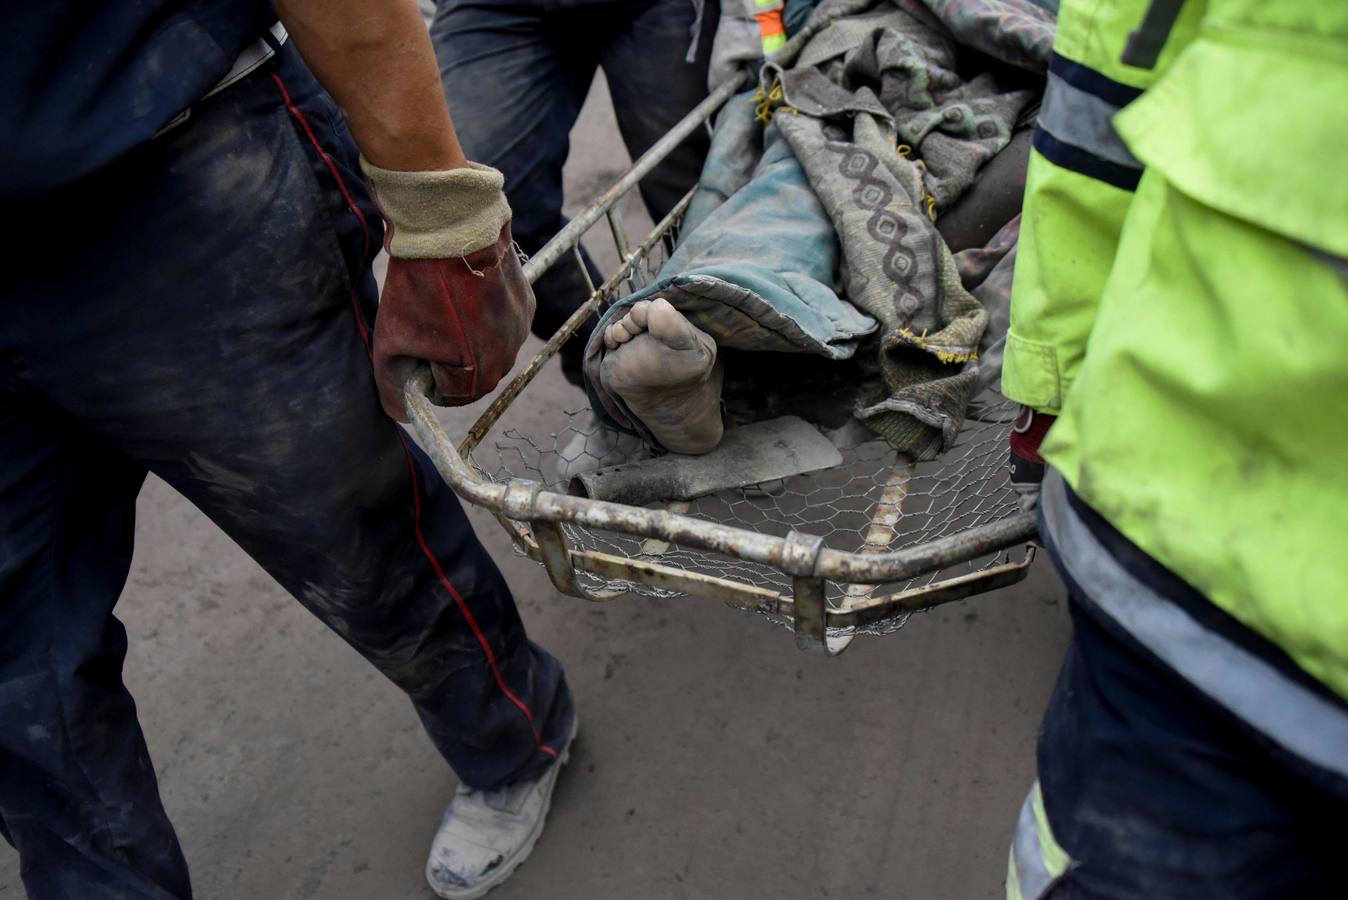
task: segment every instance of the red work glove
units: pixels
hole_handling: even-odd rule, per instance
[[[420,360],[429,362],[434,381],[433,403],[462,406],[490,393],[513,366],[519,349],[527,337],[535,308],[534,297],[513,247],[509,223],[511,213],[502,191],[503,175],[489,167],[477,165],[448,171],[400,172],[381,169],[362,159],[361,164],[387,225],[385,245],[391,257],[375,323],[373,350],[376,383],[384,410],[397,421],[408,421],[402,394],[404,382]]]
[[[1038,412],[1028,407],[1022,407],[1010,437],[1009,467],[1010,471],[1009,482],[1019,495],[1021,508],[1026,512],[1033,511],[1037,505],[1045,469],[1045,463],[1039,451],[1043,438],[1056,420],[1055,415]]]

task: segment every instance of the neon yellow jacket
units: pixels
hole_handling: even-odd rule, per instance
[[[1077,69],[1055,60],[1059,80],[1078,94],[1073,116],[1045,123],[1049,136],[1032,161],[1003,385],[1012,399],[1060,415],[1042,450],[1080,497],[1139,547],[1245,625],[1280,645],[1300,667],[1348,698],[1348,179],[1342,175],[1348,137],[1348,4],[1339,0],[1269,3],[1256,0],[1189,0],[1153,70],[1122,65],[1123,48],[1148,4],[1093,1],[1064,4],[1056,50]]]

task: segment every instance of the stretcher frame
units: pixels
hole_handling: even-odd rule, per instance
[[[520,552],[543,565],[553,585],[562,593],[601,603],[625,595],[634,583],[669,593],[709,598],[789,624],[800,650],[831,656],[841,652],[869,626],[1018,583],[1034,559],[1035,516],[1018,511],[915,546],[889,549],[898,535],[907,480],[915,463],[898,454],[884,476],[883,491],[873,507],[860,551],[831,548],[823,538],[796,529],[780,537],[665,509],[644,508],[559,493],[532,479],[493,480],[472,462],[470,455],[563,344],[632,275],[634,268],[671,234],[691,199],[691,192],[637,245],[631,245],[617,203],[690,134],[703,127],[738,88],[729,82],[714,91],[633,165],[615,184],[576,217],[526,264],[523,271],[531,283],[567,255],[573,256],[591,290],[591,297],[546,343],[542,350],[502,388],[457,446],[438,422],[429,399],[430,375],[425,368],[410,377],[403,390],[414,432],[441,474],[463,500],[494,513]],[[790,592],[734,578],[574,546],[564,526],[568,525],[663,542],[769,567],[789,578]],[[623,265],[601,285],[594,286],[580,258],[579,241],[601,219],[606,219]],[[1019,558],[876,597],[878,586],[901,582],[1019,546],[1025,546]]]

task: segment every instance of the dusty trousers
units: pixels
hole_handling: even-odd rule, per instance
[[[1342,772],[1348,704],[1299,668],[1283,650],[1232,618],[1134,544],[1066,486],[1056,470],[1050,470],[1040,502],[1040,536],[1067,588],[1074,635],[1040,731],[1037,750],[1038,780],[1022,808],[1010,855],[1007,900],[1253,900],[1341,898],[1348,886],[1341,862],[1341,824],[1348,815],[1348,780]],[[1209,672],[1274,718],[1244,719],[1245,707],[1230,708],[1230,694],[1208,694],[1191,675]],[[1263,730],[1267,722],[1295,722],[1296,729]],[[1165,640],[1142,643],[1160,633]]]
[[[701,12],[691,0],[439,0],[431,34],[454,124],[469,158],[495,167],[505,174],[505,191],[514,212],[511,231],[525,253],[535,254],[569,221],[563,214],[563,166],[570,151],[569,137],[598,70],[603,70],[623,143],[634,160],[649,149],[706,96],[708,62],[719,13],[718,0],[708,0]],[[709,143],[700,128],[639,183],[640,192],[652,220],[659,222],[697,182]],[[534,285],[538,305],[533,331],[546,341],[590,295],[590,290],[573,258],[565,258],[546,271]],[[592,319],[560,351],[561,370],[573,384],[580,385],[585,338],[595,324]],[[605,279],[582,246],[578,251],[595,286]],[[586,188],[586,202],[599,192]]]
[[[538,774],[553,761],[571,726],[573,707],[559,662],[528,640],[505,580],[477,540],[455,497],[414,444],[380,409],[368,358],[377,291],[369,266],[382,241],[378,217],[360,178],[356,150],[336,107],[287,46],[265,67],[193,108],[188,119],[63,192],[11,213],[23,226],[10,243],[10,278],[0,302],[0,833],[20,851],[23,880],[31,898],[190,898],[188,867],[159,797],[154,768],[121,673],[128,638],[114,611],[130,565],[136,496],[151,471],[200,508],[300,602],[408,694],[434,744],[465,783],[483,788]]]

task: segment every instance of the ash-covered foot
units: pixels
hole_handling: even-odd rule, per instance
[[[703,454],[719,445],[723,432],[720,404],[723,376],[713,338],[695,327],[663,298],[635,303],[624,318],[607,327],[604,336],[606,351],[599,374],[605,387],[622,398],[628,407],[668,450],[685,454]]]

